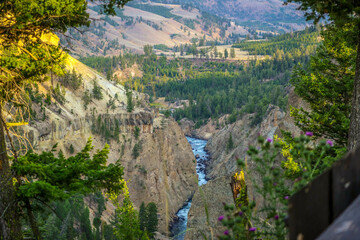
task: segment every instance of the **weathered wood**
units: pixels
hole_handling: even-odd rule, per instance
[[[333,221],[339,217],[360,194],[360,147],[357,150],[350,153],[341,160],[335,163],[330,169],[310,183],[303,189],[294,195],[289,201],[290,239],[295,240],[300,239],[305,240],[310,239],[314,239],[320,235]],[[360,231],[359,237],[354,239],[360,239]],[[357,208],[356,210],[360,212]]]
[[[332,220],[336,219],[356,198],[360,193],[360,148],[358,148],[357,151],[352,152],[343,159],[334,164],[332,168],[332,197],[333,201],[332,212],[333,213]]]
[[[354,201],[335,221],[327,228],[325,232],[323,232],[317,240],[351,240],[360,239],[360,194]]]
[[[331,206],[330,201],[331,194],[330,190],[331,180],[331,171],[327,171],[294,195],[289,202],[289,218],[290,236],[290,240],[295,240],[299,239],[306,240],[310,240],[314,239],[325,230],[330,223],[330,219],[331,215],[330,210]]]

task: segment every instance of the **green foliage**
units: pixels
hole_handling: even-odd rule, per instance
[[[139,213],[139,218],[140,228],[143,232],[144,231],[146,230],[147,216],[147,212],[146,207],[144,202],[142,202],[140,206]]]
[[[89,90],[87,88],[84,92],[83,96],[82,97],[83,103],[84,101],[84,107],[86,111],[87,109],[88,104],[92,101],[92,97]]]
[[[129,6],[140,9],[146,11],[151,12],[164,17],[167,18],[173,18],[176,20],[178,20],[182,18],[178,16],[173,14],[170,12],[172,9],[162,6],[152,5],[146,4],[142,4],[132,3],[132,2],[128,4]]]
[[[226,147],[227,151],[229,151],[233,149],[234,147],[234,143],[232,138],[232,134],[230,134]]]
[[[138,213],[134,208],[130,199],[129,193],[125,182],[124,197],[121,207],[117,202],[117,199],[114,199],[114,203],[117,208],[115,212],[115,218],[116,220],[114,228],[114,234],[118,239],[139,240],[144,233],[140,230],[140,225]]]
[[[154,234],[157,230],[158,223],[158,219],[157,215],[158,213],[157,208],[155,203],[153,202],[148,203],[146,207],[145,206],[144,202],[141,203],[139,214],[140,228],[142,231],[147,232],[150,237],[153,238]]]
[[[234,48],[230,48],[230,58],[235,58],[236,57],[235,50]]]
[[[96,119],[95,115],[92,116],[92,123],[91,129],[93,134],[97,134],[101,136],[105,139],[106,142],[108,142],[112,139],[117,140],[115,141],[119,142],[120,128],[120,120],[115,117],[111,117],[111,115],[107,114],[102,114],[104,115],[98,115]]]
[[[59,81],[63,86],[71,89],[76,90],[80,88],[83,82],[83,79],[81,74],[77,74],[75,71],[75,69],[73,69],[72,72],[68,72],[64,75],[61,77],[59,77]]]
[[[46,95],[45,102],[47,105],[51,105],[51,96],[48,92]]]
[[[127,89],[126,93],[127,99],[127,112],[131,112],[133,111],[135,106],[134,105],[132,96],[132,92]]]
[[[167,119],[168,118],[171,116],[171,111],[170,110],[166,110],[164,113],[164,115]]]
[[[230,124],[234,123],[237,119],[237,115],[238,115],[236,111],[233,111],[231,115],[229,116],[228,120]]]
[[[143,50],[145,54],[145,56],[149,56],[153,54],[153,47],[150,45],[144,45]]]
[[[360,3],[357,1],[346,0],[344,1],[340,1],[335,4],[330,0],[321,1],[321,2],[314,0],[287,0],[286,3],[291,2],[300,3],[299,9],[303,11],[305,16],[306,16],[307,20],[315,20],[316,23],[322,18],[328,18],[333,21],[334,21],[336,25],[341,25],[353,22],[358,24],[360,20]]]
[[[267,48],[272,55],[272,59],[257,60],[251,61],[245,66],[234,63],[225,63],[209,62],[198,68],[192,70],[196,72],[184,81],[173,80],[157,83],[155,91],[158,96],[164,97],[168,101],[175,101],[179,99],[191,99],[195,100],[183,109],[176,109],[173,114],[174,118],[178,120],[186,117],[196,122],[213,117],[217,118],[224,114],[229,114],[237,112],[240,116],[244,113],[256,113],[252,121],[253,126],[260,123],[268,108],[269,104],[280,106],[280,108],[285,109],[287,102],[286,92],[285,88],[291,75],[292,68],[300,63],[305,64],[309,62],[310,54],[314,52],[317,45],[318,45],[317,32],[306,33],[305,31],[295,33],[292,39],[289,35],[276,39],[275,43],[281,42],[286,52],[275,44]],[[252,42],[251,46],[261,48],[263,43]],[[232,115],[232,120],[236,117]],[[216,53],[216,46],[214,50]]]
[[[158,214],[156,205],[154,202],[150,202],[147,206],[147,224],[146,229],[150,236],[154,236],[153,235],[157,230],[158,223],[158,219],[157,214]]]
[[[0,2],[0,33],[1,37],[0,56],[1,67],[0,82],[0,115],[2,114],[1,109],[4,104],[14,102],[17,106],[27,104],[26,98],[22,96],[25,84],[39,82],[49,79],[44,75],[51,71],[59,75],[63,73],[62,65],[66,56],[52,34],[56,32],[64,35],[69,27],[77,27],[90,24],[86,1],[62,0],[43,1],[23,0],[5,0]],[[44,201],[66,198],[71,196],[78,189],[81,193],[104,187],[113,190],[117,188],[115,184],[108,185],[107,179],[93,174],[111,173],[95,166],[104,165],[102,161],[93,163],[92,174],[77,175],[77,171],[84,174],[83,169],[77,170],[71,175],[65,173],[69,170],[60,162],[68,162],[62,157],[56,158],[50,153],[44,153],[40,155],[29,153],[11,164],[12,172],[6,156],[0,160],[1,170],[1,176],[13,176],[15,180],[23,177],[30,182],[18,182],[15,186],[20,199],[25,200],[27,210],[36,240],[41,238],[35,229],[29,198],[38,197]],[[13,177],[1,182],[1,189],[7,188],[10,194],[7,200],[3,199],[0,207],[2,222],[8,222],[11,224],[2,224],[1,238],[22,239],[20,220],[14,209],[19,208],[17,200],[13,194]],[[114,6],[122,6],[129,0],[102,0],[97,3],[102,5],[105,13],[114,14]],[[65,103],[65,93],[58,85],[52,91],[56,100],[61,103]],[[104,180],[106,186],[92,183],[90,179],[82,179],[85,175],[96,180]],[[1,152],[6,151],[3,135],[3,130],[1,126],[0,133],[2,139],[0,143]],[[60,177],[63,170],[67,178]],[[53,167],[57,172],[50,170],[49,166]],[[122,170],[119,166],[121,173],[118,177],[122,178]],[[72,160],[82,160],[76,157]],[[64,184],[70,184],[66,189]],[[4,212],[3,206],[7,206]],[[90,164],[93,161],[89,159]],[[83,182],[87,184],[82,186]]]
[[[249,54],[258,55],[272,55],[279,51],[289,54],[295,57],[302,52],[307,51],[312,52],[314,48],[318,45],[318,33],[315,27],[311,27],[308,32],[304,30],[299,32],[292,33],[288,33],[277,36],[267,41],[256,42],[246,41],[241,42],[233,45],[233,47],[238,48],[245,51],[249,51]]]
[[[141,149],[142,151],[142,147],[141,143],[136,143],[133,148],[132,155],[136,160],[137,156],[138,158],[140,154]]]
[[[93,86],[92,95],[95,99],[99,100],[103,99],[102,89],[101,88],[98,84],[96,80],[93,81]]]
[[[227,59],[229,55],[229,53],[227,49],[225,49],[224,52],[224,58]]]
[[[86,194],[102,190],[109,192],[119,192],[123,186],[120,182],[123,175],[123,169],[119,163],[113,164],[106,166],[109,149],[107,144],[104,149],[96,152],[91,158],[90,153],[93,150],[92,141],[90,138],[82,151],[74,156],[66,158],[61,154],[57,157],[51,152],[45,152],[38,154],[30,152],[24,156],[19,157],[18,161],[13,163],[12,168],[18,176],[25,176],[30,181],[21,183],[17,191],[19,199],[32,198],[38,198],[45,202],[67,199],[73,195],[78,194]],[[52,151],[55,151],[55,145]]]
[[[54,88],[52,88],[52,92],[54,97],[59,103],[64,104],[66,100],[65,96],[66,92],[64,88],[59,86],[61,85],[57,83],[56,87]]]
[[[157,44],[152,47],[155,49],[156,49],[164,51],[169,51],[170,48],[164,44]],[[146,54],[146,53],[144,50],[145,54]]]
[[[310,110],[291,108],[291,114],[294,118],[297,125],[304,131],[311,131],[318,137],[326,137],[335,140],[337,144],[345,146],[347,143],[350,121],[352,94],[354,85],[355,67],[356,50],[346,42],[348,35],[351,35],[354,30],[351,26],[347,26],[340,29],[330,25],[322,34],[324,39],[323,44],[319,47],[315,56],[311,59],[309,69],[305,69],[297,68],[293,75],[291,81],[295,88],[296,93],[309,104]]]
[[[135,126],[134,133],[135,139],[138,139],[140,135],[140,128],[137,126]]]
[[[73,145],[71,144],[69,148],[69,152],[70,154],[74,154],[75,151]]]
[[[243,206],[225,205],[226,218],[223,217],[222,224],[228,228],[228,232],[219,239],[287,239],[288,234],[284,219],[287,214],[288,197],[293,194],[331,166],[333,162],[339,159],[345,150],[336,146],[332,147],[332,142],[323,140],[318,144],[314,144],[308,136],[301,136],[296,138],[290,138],[292,147],[288,151],[294,162],[300,169],[296,176],[296,181],[293,176],[285,175],[288,165],[284,164],[279,164],[278,160],[280,151],[284,154],[282,150],[284,145],[277,139],[273,144],[271,139],[266,140],[261,137],[257,140],[260,147],[250,146],[248,152],[251,161],[255,163],[254,168],[246,170],[256,193],[260,195],[264,202],[258,205],[254,202],[250,202],[248,206]],[[245,168],[245,161],[238,159],[238,164],[240,168]],[[286,154],[284,162],[290,161]],[[249,171],[257,172],[251,175]],[[260,179],[254,178],[255,175],[260,177]]]

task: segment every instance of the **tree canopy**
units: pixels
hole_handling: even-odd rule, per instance
[[[355,71],[355,62],[356,52],[346,41],[347,36],[353,32],[354,28],[350,26],[343,27],[339,29],[334,26],[328,26],[326,30],[321,34],[324,40],[317,50],[316,55],[311,58],[309,69],[305,69],[297,68],[293,73],[291,82],[295,87],[295,92],[310,105],[310,110],[292,108],[291,113],[299,127],[304,131],[313,132],[316,137],[324,137],[335,140],[338,145],[342,146],[346,146],[348,137],[350,118],[352,93]]]
[[[55,33],[65,34],[68,28],[72,27],[76,28],[83,25],[90,25],[90,16],[86,11],[88,2],[85,0],[58,0],[44,1],[22,0],[2,0],[0,4],[0,114],[0,217],[0,238],[5,239],[22,239],[18,209],[13,183],[13,178],[19,178],[11,172],[7,152],[4,135],[5,121],[3,118],[3,108],[6,103],[11,103],[17,106],[26,104],[26,98],[23,93],[24,85],[28,83],[38,82],[46,80],[45,74],[51,71],[57,74],[63,74],[62,65],[66,56],[59,45]],[[100,5],[104,13],[115,15],[115,6],[121,7],[130,0],[101,0],[95,2]],[[31,191],[26,194],[34,194]],[[96,0],[90,0],[92,3]],[[27,212],[31,215],[30,211]]]

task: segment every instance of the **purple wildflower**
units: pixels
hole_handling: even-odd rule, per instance
[[[243,214],[243,212],[241,211],[237,214],[240,216],[244,215]]]
[[[229,235],[229,231],[227,230],[225,230],[224,233],[224,235]]]
[[[287,200],[289,199],[289,196],[285,196],[284,199]]]
[[[255,232],[256,230],[256,228],[254,227],[250,228],[249,229],[250,232]]]
[[[309,137],[313,136],[313,133],[311,132],[306,132],[305,135]]]
[[[267,142],[271,143],[273,141],[271,140],[273,139],[269,138],[268,137]]]
[[[333,143],[331,140],[327,140],[326,143],[332,147],[333,147],[334,144]]]
[[[279,219],[279,216],[277,215],[276,214],[274,218],[276,219],[274,220],[277,220]]]
[[[277,186],[277,183],[275,182],[274,181],[273,186]]]
[[[224,216],[219,216],[218,221],[222,221],[224,218]]]

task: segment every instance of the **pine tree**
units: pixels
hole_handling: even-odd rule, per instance
[[[299,9],[303,10],[308,20],[314,20],[316,24],[321,18],[329,19],[328,20],[333,22],[336,27],[351,26],[355,27],[355,31],[351,34],[347,36],[347,43],[352,44],[354,49],[357,49],[355,69],[354,83],[352,100],[352,104],[350,122],[348,141],[347,146],[349,151],[357,147],[360,142],[360,69],[360,1],[349,0],[339,1],[326,0],[322,1],[312,0],[287,0],[286,3],[291,2],[295,2],[300,4]]]
[[[232,48],[230,50],[230,58],[235,58],[236,57],[235,50],[236,49]]]
[[[152,237],[157,230],[158,226],[158,218],[157,213],[158,215],[157,208],[157,207],[155,203],[154,202],[150,202],[147,206],[147,231],[151,237]]]
[[[137,240],[141,237],[142,233],[140,229],[139,217],[137,212],[134,208],[132,203],[130,199],[129,192],[125,181],[124,184],[124,188],[123,193],[124,197],[121,207],[116,201],[118,200],[114,199],[113,203],[118,206],[115,214],[117,222],[114,229],[115,236],[119,239],[133,240]]]
[[[224,58],[227,59],[229,55],[228,50],[226,48],[224,51]]]
[[[139,216],[140,228],[142,231],[145,231],[147,226],[147,220],[148,216],[147,214],[147,210],[143,201],[140,206],[139,212]]]
[[[132,96],[132,92],[129,90],[126,91],[127,101],[127,112],[132,112],[134,109],[134,105]]]
[[[52,41],[50,34],[54,32],[65,33],[69,27],[77,27],[90,24],[90,18],[87,12],[87,1],[73,1],[53,0],[50,4],[46,1],[18,0],[4,0],[0,2],[0,34],[1,38],[0,55],[1,68],[0,83],[0,118],[3,119],[3,108],[6,103],[14,101],[19,105],[19,99],[23,99],[20,95],[24,93],[23,88],[24,84],[38,82],[45,78],[41,77],[50,71],[56,74],[63,74],[61,66],[66,56],[61,50],[59,46]],[[1,218],[0,223],[0,238],[5,239],[22,239],[21,224],[18,213],[18,209],[13,182],[13,177],[10,168],[5,141],[4,130],[7,126],[0,120],[0,214]],[[119,7],[123,7],[128,0],[102,0],[97,3],[103,7],[105,14],[115,14],[115,6]]]
[[[291,106],[291,116],[294,117],[296,125],[306,132],[307,131],[313,132],[315,137],[323,138],[325,137],[334,140],[337,145],[345,147],[347,143],[350,122],[351,102],[352,98],[355,63],[356,50],[351,48],[346,43],[346,39],[354,29],[348,27],[339,29],[329,25],[327,29],[321,34],[324,39],[323,43],[317,50],[316,55],[312,57],[309,69],[305,70],[301,69],[296,69],[292,77],[291,82],[295,87],[295,92],[309,104],[310,111],[302,108],[297,109]]]
[[[232,150],[234,147],[233,138],[232,140],[232,135],[230,132],[230,134],[227,145],[227,151]]]

